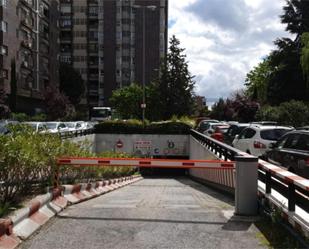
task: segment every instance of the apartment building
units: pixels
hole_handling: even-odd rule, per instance
[[[59,0],[0,0],[0,20],[1,24],[0,37],[0,68],[1,72],[0,79],[0,88],[5,90],[9,94],[11,109],[17,112],[24,112],[32,114],[44,108],[43,92],[46,86],[53,84],[58,85],[58,54],[59,48],[58,44],[59,32],[57,23],[59,18]]]
[[[109,99],[113,90],[130,84],[134,82],[142,84],[143,72],[145,73],[145,84],[149,83],[153,78],[158,76],[158,70],[160,66],[160,60],[166,55],[167,47],[167,34],[168,0],[60,0],[60,10],[61,14],[60,21],[60,61],[71,64],[76,70],[80,72],[85,82],[87,91],[81,103],[91,106],[103,106],[109,105]],[[143,67],[143,41],[145,41],[145,67]],[[145,25],[145,34],[143,34],[143,22]]]

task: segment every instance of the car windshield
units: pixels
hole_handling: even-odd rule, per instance
[[[110,109],[104,108],[106,109],[93,109],[92,112],[92,117],[100,117],[105,118],[109,116],[110,114],[111,116],[111,112]]]
[[[49,129],[56,129],[57,127],[57,123],[46,123],[46,127]]]
[[[261,133],[261,138],[265,140],[270,140],[275,141],[280,140],[278,139],[286,133],[292,130],[286,129],[270,129],[268,130],[262,130]]]
[[[66,126],[70,128],[75,128],[75,123],[65,123]]]

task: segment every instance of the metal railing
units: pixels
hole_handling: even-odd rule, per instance
[[[68,138],[72,138],[77,137],[84,136],[92,134],[94,134],[94,129],[92,128],[88,128],[90,129],[86,129],[71,131],[59,132],[60,137],[64,139]]]
[[[243,152],[232,147],[228,145],[205,135],[196,131],[197,130],[191,130],[191,136],[193,137],[197,140],[205,147],[211,152],[213,153],[221,159],[226,161],[230,160],[231,161],[235,161],[235,157],[244,155],[247,154]]]
[[[263,188],[259,187],[259,193],[261,196],[268,197],[276,192],[287,199],[287,216],[293,216],[295,213],[296,207],[300,208],[308,214],[307,219],[309,216],[309,180],[295,174],[285,169],[259,159],[258,176],[259,183],[265,184]],[[191,136],[195,138],[199,143],[215,155],[223,160],[227,161],[229,160],[234,161],[236,156],[250,156],[250,155],[235,148],[211,138],[194,130],[191,130]],[[278,201],[277,204],[279,203],[282,208],[286,207],[283,202]],[[309,220],[305,221],[309,224]]]

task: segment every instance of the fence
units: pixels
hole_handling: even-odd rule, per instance
[[[259,159],[258,172],[258,194],[263,204],[266,199],[271,205],[279,208],[282,212],[283,217],[287,219],[293,226],[298,227],[309,237],[309,180],[299,176],[282,168]],[[241,156],[250,156],[250,155],[204,135],[194,130],[191,131],[191,136],[195,139],[206,149],[211,152],[217,157],[227,161],[234,161],[236,157]],[[213,177],[216,179],[215,183],[229,187],[235,188],[235,181],[229,181],[227,182],[223,180],[227,178],[234,179],[233,172],[230,171],[225,174],[230,174],[223,177],[221,176],[222,181],[217,181],[218,177]],[[211,181],[211,177],[207,177],[207,181]]]

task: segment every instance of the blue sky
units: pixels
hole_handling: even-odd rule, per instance
[[[290,35],[285,31],[285,26],[280,23],[279,15],[282,15],[282,8],[285,4],[285,0],[275,0],[271,1],[267,0],[169,0],[169,36],[175,35],[181,41],[181,47],[185,48],[191,73],[196,76],[196,94],[211,98],[227,97],[232,93],[243,88],[245,80],[246,74],[274,49],[273,41],[279,37],[286,37]]]

